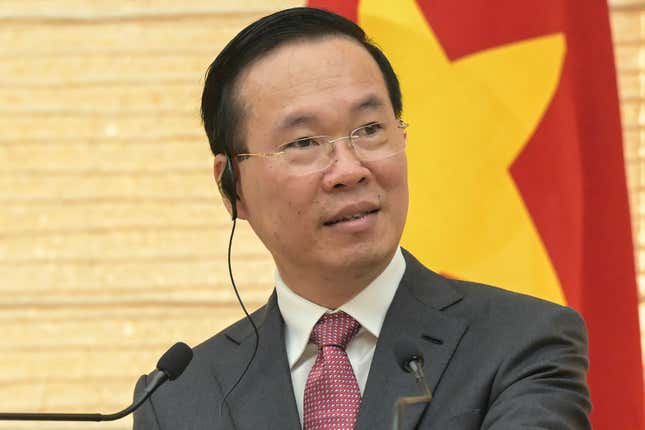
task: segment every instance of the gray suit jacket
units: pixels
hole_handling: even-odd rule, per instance
[[[390,348],[402,334],[415,340],[424,355],[427,382],[434,394],[431,406],[412,406],[405,411],[405,428],[448,430],[589,429],[588,415],[591,407],[586,383],[587,353],[585,328],[581,318],[573,310],[533,298],[487,286],[447,279],[427,269],[405,251],[407,268],[382,327],[364,393],[358,419],[357,430],[391,429],[394,402],[398,396],[420,395],[413,376],[401,371]],[[248,322],[242,320],[195,348],[195,358],[181,377],[163,386],[135,413],[134,430],[279,429],[300,429],[285,348],[283,324],[274,292],[266,305],[253,314],[260,331],[259,349],[250,369],[219,414],[222,396],[240,375],[252,352],[255,338]],[[137,385],[135,398],[146,382],[143,376]]]

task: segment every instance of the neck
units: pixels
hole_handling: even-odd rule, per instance
[[[372,264],[365,268],[356,268],[340,270],[331,269],[314,271],[304,270],[300,267],[296,270],[289,270],[289,268],[278,265],[280,276],[287,286],[298,295],[312,302],[330,309],[336,309],[356,296],[384,271],[391,260],[389,259],[378,265]]]

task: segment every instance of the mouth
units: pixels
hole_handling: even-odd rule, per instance
[[[379,210],[378,208],[370,210],[361,212],[345,216],[338,217],[324,223],[325,226],[332,226],[338,224],[352,221],[359,220],[373,214],[377,213]]]

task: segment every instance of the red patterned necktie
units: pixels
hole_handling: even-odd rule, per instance
[[[353,430],[355,425],[361,400],[361,396],[357,381],[345,350],[348,343],[360,328],[360,324],[343,311],[325,314],[316,324],[311,335],[311,341],[320,347],[315,363],[309,374],[305,387],[304,400],[304,430]]]

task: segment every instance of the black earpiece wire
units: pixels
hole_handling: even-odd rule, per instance
[[[233,218],[233,222],[230,235],[228,247],[228,267],[230,280],[239,303],[247,319],[253,328],[255,336],[255,343],[253,352],[243,371],[231,388],[227,392],[224,396],[220,405],[219,414],[221,419],[223,407],[229,396],[239,384],[249,369],[256,356],[259,344],[259,332],[257,327],[246,308],[240,295],[235,282],[232,271],[231,258],[233,237],[236,227],[236,218]],[[236,202],[232,202],[234,208]]]

